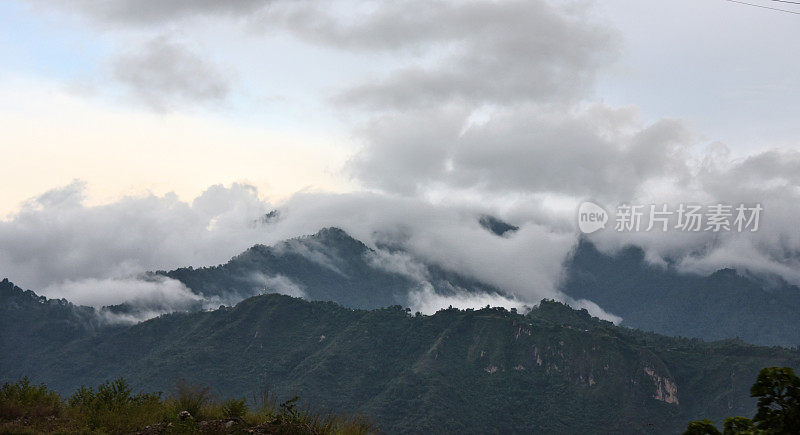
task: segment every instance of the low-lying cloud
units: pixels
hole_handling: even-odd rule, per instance
[[[186,265],[203,266],[219,264],[254,244],[266,239],[263,229],[252,225],[253,220],[269,211],[269,204],[260,200],[254,187],[240,184],[212,186],[192,201],[182,201],[174,194],[125,197],[109,204],[89,206],[84,203],[84,183],[78,182],[45,193],[26,202],[18,212],[0,221],[0,270],[22,286],[39,290],[61,282],[126,277],[150,270],[170,269]]]

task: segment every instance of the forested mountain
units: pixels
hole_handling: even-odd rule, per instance
[[[747,342],[765,345],[800,346],[800,289],[777,277],[760,277],[748,276],[731,269],[720,270],[708,276],[680,273],[674,265],[660,266],[648,264],[645,260],[643,251],[636,247],[629,247],[614,255],[600,253],[588,240],[582,240],[566,265],[566,277],[562,290],[571,297],[590,299],[608,311],[622,317],[623,325],[668,335],[696,337],[712,340],[738,337]]]
[[[618,327],[556,302],[546,301],[526,315],[495,308],[476,310],[445,309],[431,316],[415,316],[398,306],[370,311],[349,309],[330,302],[310,302],[273,293],[249,298],[234,307],[207,312],[169,314],[132,326],[89,331],[77,338],[57,337],[47,346],[37,342],[3,349],[14,356],[14,365],[4,365],[0,380],[14,380],[23,373],[65,392],[123,375],[137,390],[168,391],[179,378],[209,384],[214,392],[225,397],[250,397],[266,386],[283,398],[299,395],[302,399],[336,412],[366,414],[388,432],[491,432],[606,433],[635,432],[674,433],[683,429],[689,420],[751,414],[756,407],[747,390],[760,368],[770,365],[800,367],[800,353],[790,349],[757,347],[734,341],[707,343],[697,340],[673,338]],[[63,324],[62,319],[22,319],[17,331],[19,343]],[[3,287],[4,299],[22,294],[20,289]],[[57,313],[63,305],[42,303]]]
[[[787,345],[798,341],[798,289],[778,280],[770,285],[726,269],[705,278],[647,264],[640,250],[631,248],[614,255],[604,255],[584,239],[566,264],[564,291],[572,297],[589,299],[624,319],[621,328],[554,301],[543,301],[528,314],[493,307],[477,310],[444,309],[429,317],[407,311],[409,292],[425,280],[440,294],[491,292],[502,296],[502,290],[431,264],[425,264],[396,247],[382,246],[376,251],[335,228],[269,247],[259,244],[218,267],[153,272],[149,277],[178,279],[198,294],[241,303],[209,311],[178,312],[128,326],[106,323],[101,311],[35,295],[3,280],[0,289],[0,381],[12,381],[25,374],[68,394],[81,385],[94,385],[121,376],[143,391],[168,391],[180,378],[209,385],[221,397],[250,397],[266,387],[285,399],[298,395],[310,403],[344,414],[364,414],[389,432],[641,432],[672,433],[682,430],[688,420],[752,414],[755,406],[747,389],[761,367],[769,366],[799,367],[800,353],[796,349],[757,347],[735,339],[709,343],[689,338],[674,338],[630,329],[626,326],[676,335],[715,338],[739,337],[752,342]],[[398,268],[394,260],[420,267],[415,271]],[[304,299],[275,294],[254,295],[273,291],[301,295]],[[497,236],[514,237],[514,230],[503,227]],[[124,304],[106,310],[128,310]]]
[[[490,285],[431,264],[426,264],[393,246],[375,251],[338,228],[326,228],[313,235],[288,240],[273,246],[256,245],[222,265],[195,269],[191,267],[156,272],[156,274],[179,280],[198,294],[234,301],[265,292],[276,292],[303,297],[309,300],[333,301],[347,307],[369,309],[396,305],[409,306],[409,291],[419,288],[421,278],[432,285],[434,292],[447,295],[462,292],[503,294],[501,290]],[[414,271],[406,270],[416,267]]]
[[[679,272],[674,266],[664,267],[648,264],[640,248],[630,247],[614,255],[602,254],[589,240],[583,239],[565,264],[564,277],[560,290],[571,298],[591,300],[608,312],[621,317],[623,325],[667,335],[694,337],[712,340],[738,337],[753,344],[793,346],[800,344],[800,290],[777,277],[762,278],[743,275],[728,268],[707,276]],[[338,228],[327,228],[314,235],[287,241],[274,246],[256,245],[223,265],[196,269],[189,267],[157,274],[180,280],[195,292],[234,303],[246,297],[266,292],[279,292],[312,300],[333,301],[347,307],[369,309],[396,305],[409,306],[409,292],[419,288],[419,278],[392,267],[392,260],[401,259],[415,265],[436,293],[450,295],[456,292],[506,294],[504,290],[416,258],[396,247],[373,250]],[[516,227],[495,218],[481,217],[481,223],[490,231],[502,237],[512,237]],[[287,282],[294,287],[285,290]]]
[[[103,323],[93,308],[77,306],[65,300],[48,299],[28,290],[23,290],[4,278],[0,283],[0,371],[6,375],[22,365],[21,361],[30,352],[56,348],[67,342],[89,335],[103,327]]]

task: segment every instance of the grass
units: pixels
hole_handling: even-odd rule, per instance
[[[220,401],[211,396],[208,388],[181,381],[170,396],[164,397],[159,393],[134,393],[124,378],[107,382],[95,388],[82,387],[65,400],[44,385],[31,383],[27,377],[13,383],[4,383],[0,389],[0,433],[22,434],[35,433],[196,433],[344,434],[364,434],[376,432],[374,426],[364,419],[319,413],[297,407],[297,397],[281,403],[266,389],[252,401],[255,405],[252,411],[243,397]]]

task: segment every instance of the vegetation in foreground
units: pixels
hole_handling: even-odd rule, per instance
[[[754,385],[751,389],[751,397],[758,397],[758,411],[752,419],[744,417],[729,417],[724,420],[724,432],[720,432],[710,420],[693,421],[688,424],[686,435],[705,435],[796,434],[800,434],[800,380],[789,367],[769,367],[761,370]]]
[[[82,387],[66,400],[43,384],[32,384],[27,377],[14,383],[4,383],[0,389],[0,433],[142,433],[147,434],[168,433],[251,433],[274,434],[364,434],[374,432],[370,423],[360,418],[347,418],[335,415],[315,413],[297,406],[298,397],[280,403],[267,391],[253,398],[254,410],[244,398],[219,401],[212,397],[208,388],[180,382],[170,396],[162,397],[162,393],[134,393],[126,381],[122,378],[100,385],[97,389]]]

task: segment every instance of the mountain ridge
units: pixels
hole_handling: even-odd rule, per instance
[[[755,404],[747,393],[749,383],[763,365],[800,366],[800,352],[791,349],[758,347],[731,340],[708,343],[694,339],[672,338],[620,327],[547,299],[525,315],[501,308],[443,309],[432,315],[413,315],[399,306],[370,310],[350,309],[331,302],[312,302],[283,295],[269,294],[251,297],[234,306],[204,312],[167,314],[132,326],[98,330],[83,337],[36,349],[14,349],[24,353],[13,367],[5,365],[0,380],[12,380],[24,373],[64,392],[124,375],[137,390],[165,391],[182,378],[207,384],[223,397],[248,397],[264,385],[284,399],[295,395],[336,412],[363,414],[376,420],[383,430],[400,433],[430,431],[452,433],[466,430],[520,432],[670,433],[684,429],[687,420],[751,414]]]
[[[622,317],[622,325],[664,334],[703,338],[710,340],[739,337],[748,342],[764,345],[800,346],[800,330],[793,326],[800,324],[800,288],[775,277],[761,279],[743,274],[733,268],[724,268],[707,275],[680,272],[674,265],[661,266],[647,263],[642,248],[628,247],[612,255],[600,252],[590,241],[582,239],[565,265],[566,276],[560,290],[572,297],[590,299],[605,309]]]

